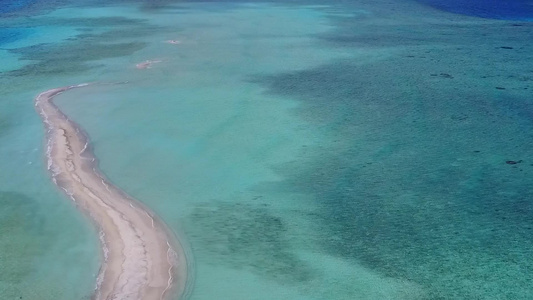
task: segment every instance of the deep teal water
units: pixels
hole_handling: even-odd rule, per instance
[[[18,40],[24,37],[24,30],[6,28],[8,29],[1,29],[0,32],[0,45]]]
[[[13,1],[3,0],[1,1],[0,2],[0,13],[7,13],[15,11],[20,10],[28,6],[37,1],[33,0],[23,0]]]
[[[499,19],[516,20],[533,20],[533,7],[530,1],[524,0],[418,0],[421,2],[432,6],[441,9],[455,13],[475,16],[478,17]]]
[[[531,58],[532,42],[527,31],[505,23],[450,27],[386,26],[364,33],[358,32],[359,22],[342,20],[337,30],[323,37],[326,43],[355,49],[405,46],[406,50],[386,59],[362,65],[354,60],[340,61],[307,70],[270,76],[260,76],[250,79],[265,85],[270,93],[300,99],[299,115],[329,133],[330,139],[319,152],[299,162],[279,167],[286,176],[285,187],[304,193],[309,191],[319,203],[321,225],[329,230],[321,236],[324,249],[334,255],[361,261],[367,266],[393,277],[407,278],[431,288],[429,299],[527,299],[533,296],[533,291],[528,283],[533,265],[530,259],[533,228],[533,196],[530,190],[533,176],[532,145],[531,91],[533,84]],[[464,38],[450,37],[447,33],[460,35]]]

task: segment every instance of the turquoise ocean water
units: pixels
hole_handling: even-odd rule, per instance
[[[486,10],[450,9],[450,3],[431,1],[141,1],[63,1],[3,3],[0,19],[0,299],[90,299],[99,265],[98,235],[70,201],[56,190],[48,176],[43,156],[44,131],[34,107],[32,98],[45,89],[85,82],[116,83],[90,86],[59,95],[56,103],[88,132],[101,168],[112,182],[156,211],[174,231],[184,236],[194,255],[194,289],[190,300],[227,299],[533,299],[532,235],[533,231],[533,133],[531,91],[533,87],[533,25],[525,14],[488,15]],[[134,67],[145,60],[160,61],[147,70]]]

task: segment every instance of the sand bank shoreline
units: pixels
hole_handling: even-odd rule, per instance
[[[76,85],[48,90],[38,95],[35,100],[35,106],[42,119],[47,131],[47,149],[48,169],[51,173],[54,183],[68,195],[84,213],[88,214],[100,233],[100,237],[103,261],[97,279],[95,292],[92,298],[96,300],[104,299],[161,300],[183,294],[186,290],[188,268],[184,249],[170,230],[146,207],[109,182],[98,169],[95,156],[91,152],[89,140],[78,125],[67,118],[52,101],[55,96],[70,89],[83,87],[89,84]]]

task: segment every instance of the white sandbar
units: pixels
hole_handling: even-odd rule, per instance
[[[52,101],[55,96],[69,89],[86,86],[87,84],[52,89],[41,93],[35,100],[35,105],[42,118],[47,130],[47,149],[48,169],[51,171],[54,183],[64,191],[77,205],[81,209],[90,216],[100,231],[100,238],[102,246],[103,260],[97,280],[94,299],[149,300],[159,300],[182,294],[187,280],[187,268],[183,248],[172,233],[149,209],[126,194],[107,180],[99,171],[95,163],[96,159],[90,150],[89,141],[76,124],[68,119]]]

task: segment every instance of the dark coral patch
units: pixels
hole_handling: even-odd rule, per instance
[[[191,241],[199,259],[206,259],[218,264],[223,264],[238,269],[244,268],[256,274],[285,283],[294,283],[310,281],[315,275],[312,269],[294,254],[291,249],[291,245],[286,226],[281,218],[276,216],[265,207],[255,207],[246,204],[224,203],[214,202],[204,206],[196,208],[188,218],[188,237]]]

